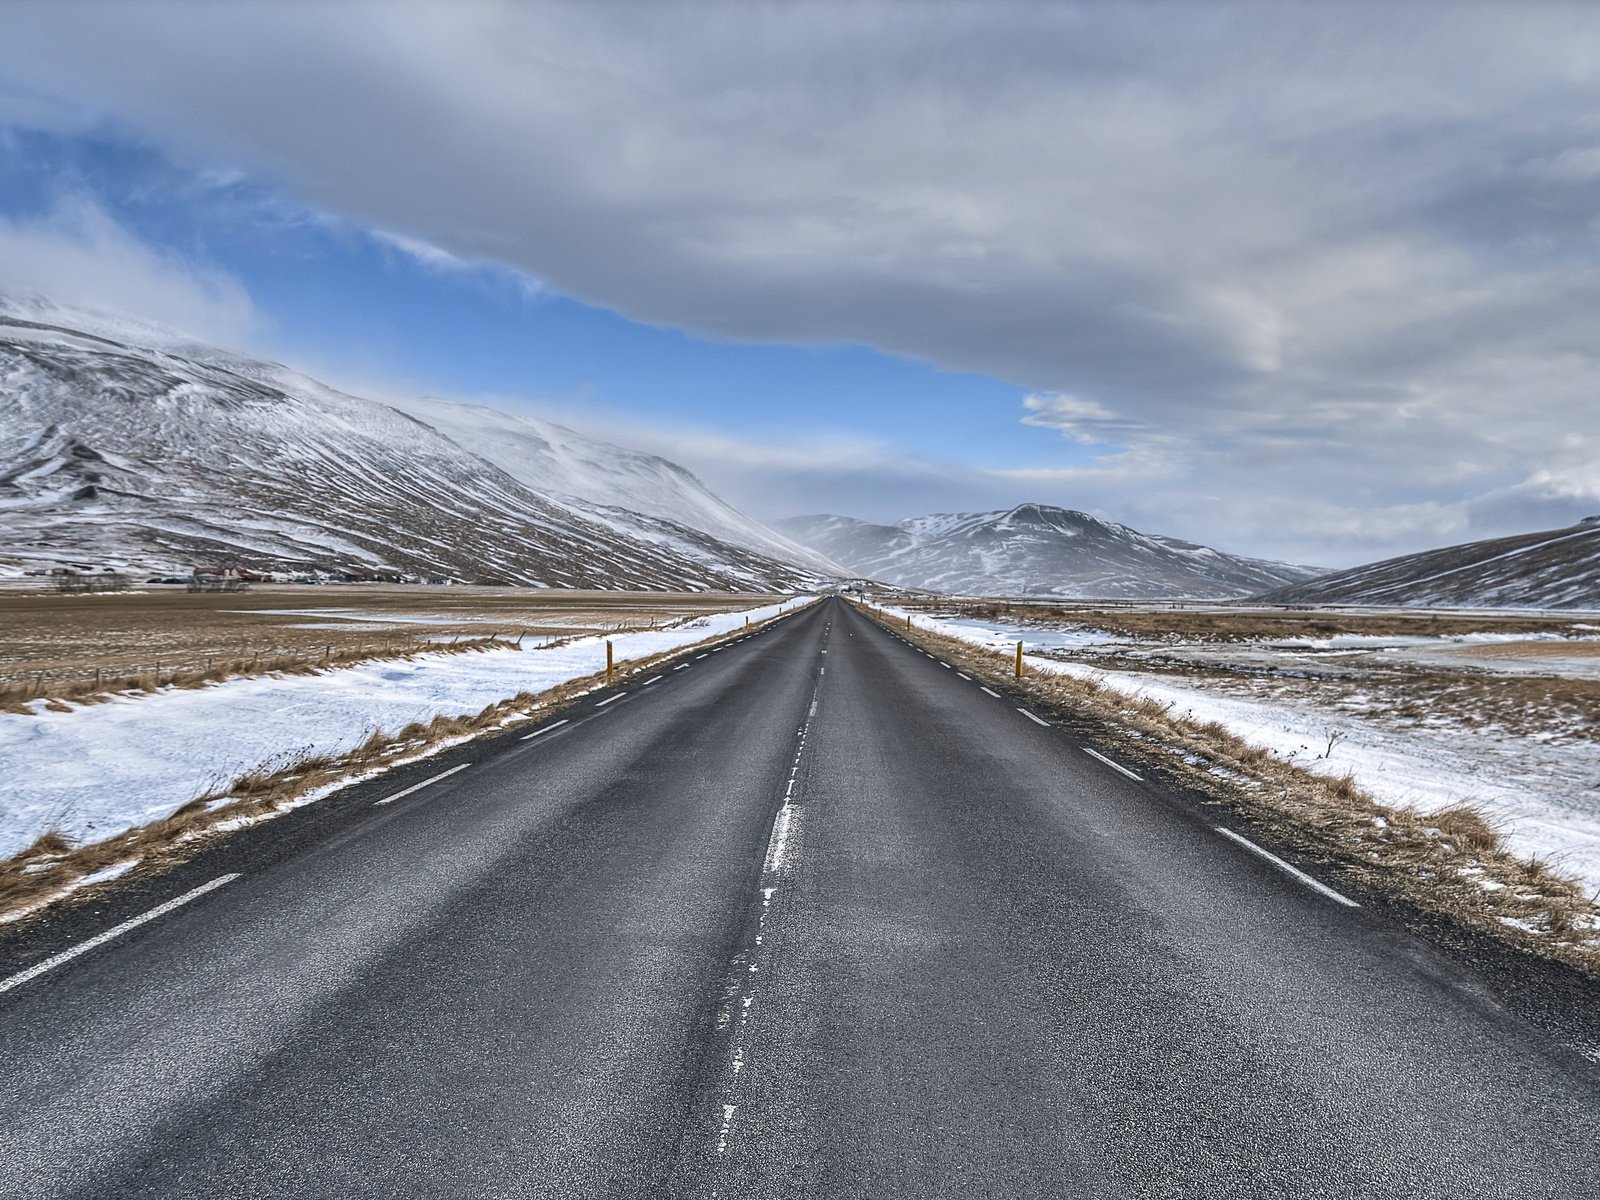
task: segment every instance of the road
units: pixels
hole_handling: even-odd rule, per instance
[[[0,994],[0,1196],[213,1197],[1573,1197],[1593,1195],[1600,1172],[1600,1087],[1592,1070],[1555,1050],[1412,936],[1316,890],[1225,836],[1180,802],[1088,755],[1073,739],[831,600],[657,678],[591,697],[550,726],[476,743],[331,801],[313,843],[232,865],[227,881]]]

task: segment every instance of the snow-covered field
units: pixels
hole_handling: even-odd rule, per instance
[[[92,842],[149,822],[259,766],[306,753],[337,754],[357,748],[375,729],[391,732],[442,715],[467,715],[522,692],[540,692],[604,668],[605,637],[586,637],[561,645],[380,660],[309,676],[271,675],[234,680],[194,690],[171,690],[33,715],[0,713],[0,859],[14,854],[52,828],[78,839]],[[610,635],[618,660],[638,659],[732,631],[806,602],[801,601],[699,617],[667,629]]]
[[[1112,688],[1170,703],[1173,715],[1220,723],[1239,736],[1311,770],[1332,776],[1352,774],[1362,789],[1381,802],[1432,811],[1463,801],[1474,803],[1497,822],[1513,849],[1553,860],[1558,867],[1600,890],[1600,747],[1586,738],[1469,727],[1454,721],[1406,723],[1385,716],[1383,703],[1368,704],[1358,713],[1280,688],[1269,698],[1256,698],[1174,674],[1122,670],[1054,657],[1064,653],[1090,657],[1116,639],[1085,628],[1051,629],[969,618],[945,619],[912,612],[916,626],[998,650],[1023,641],[1026,661],[1033,670],[1093,678]],[[1412,639],[1395,652],[1436,658],[1456,652],[1441,639]],[[1342,639],[1341,649],[1371,649],[1359,639]],[[1469,645],[1493,645],[1493,639],[1478,638]],[[907,609],[888,609],[904,617]]]

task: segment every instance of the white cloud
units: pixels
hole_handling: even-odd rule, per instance
[[[223,345],[237,345],[250,338],[258,323],[250,298],[240,284],[222,272],[157,251],[136,238],[95,205],[82,201],[63,203],[46,216],[34,221],[0,220],[0,289],[40,293],[55,301],[135,315]]]
[[[1243,549],[1395,547],[1398,539],[1498,532],[1528,512],[1501,501],[1563,463],[1563,435],[1592,418],[1600,384],[1600,242],[1594,234],[1600,27],[1584,5],[971,5],[213,5],[12,3],[0,65],[32,94],[59,94],[130,121],[197,163],[243,163],[311,203],[393,233],[396,245],[427,262],[503,263],[562,292],[650,321],[726,338],[856,343],[1013,381],[1034,396],[1022,419],[1127,452],[1060,481],[1129,519],[1161,499],[1150,525]],[[1048,484],[1046,476],[967,469],[950,478],[952,496]],[[915,461],[886,451],[884,496],[925,495]],[[867,496],[865,470],[839,493]]]
[[[398,252],[428,270],[449,274],[471,275],[487,273],[498,278],[509,279],[528,298],[537,298],[546,292],[539,281],[522,272],[494,263],[468,261],[426,241],[387,231],[375,230],[370,234],[379,244]]]
[[[1119,417],[1097,401],[1056,393],[1032,393],[1024,397],[1023,406],[1028,412],[1022,419],[1024,424],[1056,429],[1072,440],[1081,444],[1091,444],[1133,440],[1147,431],[1145,423]]]

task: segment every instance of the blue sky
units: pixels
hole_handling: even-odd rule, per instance
[[[979,373],[950,371],[857,345],[792,346],[710,339],[645,324],[566,297],[512,267],[457,261],[353,221],[301,207],[270,186],[234,169],[183,169],[128,130],[105,122],[91,129],[63,132],[9,128],[0,143],[0,215],[19,223],[47,221],[64,207],[89,203],[142,245],[189,265],[226,274],[247,292],[255,314],[243,348],[267,352],[349,383],[459,397],[483,397],[623,429],[633,424],[688,428],[763,441],[839,436],[882,440],[912,454],[974,467],[1000,462],[1048,466],[1089,458],[1082,448],[1020,421],[1026,389]]]
[[[535,409],[624,443],[670,455],[759,517],[828,510],[874,519],[1044,501],[1236,551],[1333,567],[1478,538],[1564,525],[1600,510],[1600,235],[1600,26],[1592,6],[1324,3],[806,3],[230,3],[10,0],[0,52],[0,271],[68,301],[96,301],[273,355],[345,387],[430,392]]]

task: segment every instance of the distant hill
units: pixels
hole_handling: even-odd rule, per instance
[[[1269,602],[1373,604],[1377,605],[1600,609],[1600,515],[1566,528],[1474,542],[1403,556],[1322,576],[1311,581],[1270,591],[1260,598]]]
[[[726,544],[783,562],[800,565],[826,577],[845,573],[838,565],[732,507],[686,468],[667,459],[594,439],[539,417],[430,397],[398,399],[391,403],[523,483],[589,519],[602,520],[622,531],[649,541],[659,541],[675,527],[706,533]]]
[[[762,590],[807,588],[836,574],[822,559],[736,512],[676,464],[501,413],[439,401],[418,401],[413,413],[329,387],[286,367],[227,352],[136,320],[72,309],[35,297],[0,297],[0,574],[54,564],[164,572],[210,562],[267,570],[391,573],[555,587]]]
[[[1247,596],[1267,588],[1303,581],[1317,573],[1310,568],[1231,555],[1190,542],[1141,532],[1076,511],[1039,504],[1025,504],[1006,511],[929,515],[882,526],[827,513],[776,521],[779,529],[860,575],[903,586],[957,594],[1030,595],[1115,599]]]

